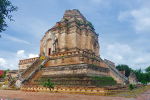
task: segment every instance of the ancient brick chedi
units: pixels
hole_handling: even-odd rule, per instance
[[[110,76],[114,78],[118,83],[127,83],[128,81],[125,76],[121,74],[115,69],[114,65],[111,61],[107,60],[102,60],[100,57],[100,47],[98,41],[98,35],[95,31],[94,27],[93,26],[78,10],[74,9],[75,10],[69,10],[65,11],[65,13],[61,21],[57,22],[52,28],[47,31],[43,37],[40,42],[40,52],[39,57],[30,59],[20,60],[19,65],[21,79],[23,84],[38,84],[38,82],[42,79],[44,79],[51,78],[53,82],[57,85],[85,85],[87,86],[94,85],[90,77],[93,76]]]

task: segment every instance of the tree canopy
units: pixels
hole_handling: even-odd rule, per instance
[[[144,84],[146,84],[150,82],[150,66],[148,66],[145,70],[145,72],[140,69],[135,70],[130,68],[128,65],[120,64],[122,65],[117,65],[116,68],[120,71],[125,71],[125,76],[128,77],[129,76],[131,71],[134,73],[135,73],[136,77],[137,77],[138,81]]]
[[[142,82],[140,83],[146,84],[150,82],[150,72],[142,72],[140,68],[139,70],[134,70],[134,72],[139,82]]]
[[[7,26],[6,19],[9,19],[10,21],[14,20],[12,18],[11,12],[12,14],[12,12],[17,10],[17,7],[12,5],[12,3],[10,1],[6,0],[0,0],[0,32],[5,31],[5,30]]]

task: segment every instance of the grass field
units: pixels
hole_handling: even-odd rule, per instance
[[[140,88],[135,88],[135,89],[123,92],[112,95],[110,96],[117,96],[118,98],[118,96],[130,98],[133,97],[134,98],[149,90],[150,89],[150,85],[146,85],[148,86],[138,87]]]

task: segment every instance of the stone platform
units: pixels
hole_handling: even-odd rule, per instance
[[[59,66],[47,67],[42,69],[42,73],[41,77],[37,80],[34,80],[36,84],[41,84],[39,83],[48,80],[46,79],[51,79],[51,80],[55,85],[68,86],[95,86],[97,81],[92,79],[92,77],[97,76],[101,77],[106,76],[108,77],[109,75],[109,70],[108,68],[100,67],[95,65],[89,64],[77,64],[75,65]]]

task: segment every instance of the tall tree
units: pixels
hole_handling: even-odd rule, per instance
[[[7,26],[6,19],[10,19],[8,20],[13,21],[11,13],[12,13],[12,12],[17,10],[17,7],[12,5],[12,3],[10,1],[6,0],[0,0],[0,32],[5,31],[5,30]]]

